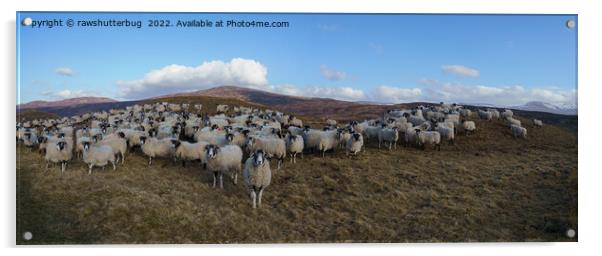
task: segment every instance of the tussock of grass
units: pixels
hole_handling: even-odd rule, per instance
[[[342,149],[323,158],[308,153],[294,165],[287,161],[283,169],[274,171],[272,184],[264,192],[263,208],[253,210],[243,182],[235,186],[226,177],[224,190],[210,188],[211,174],[198,164],[189,164],[184,168],[166,159],[160,159],[147,168],[147,160],[139,151],[126,155],[126,165],[119,165],[116,172],[111,169],[99,170],[88,176],[84,165],[78,160],[72,161],[62,176],[58,166],[45,173],[42,157],[18,145],[17,184],[17,244],[108,243],[264,243],[287,242],[446,242],[477,241],[576,241],[563,235],[567,228],[577,229],[577,138],[575,133],[550,125],[539,129],[528,126],[528,140],[513,139],[508,126],[499,121],[489,122],[477,121],[477,133],[469,136],[459,135],[455,145],[443,145],[441,152],[400,147],[396,151],[378,150],[376,142],[367,142],[368,148],[357,158],[346,157]],[[33,232],[33,240],[27,242],[21,238],[25,231]]]

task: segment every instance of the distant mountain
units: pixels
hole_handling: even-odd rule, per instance
[[[532,101],[520,106],[509,107],[509,108],[522,110],[529,111],[545,112],[550,113],[565,115],[577,115],[577,105],[560,105],[548,103],[537,101]]]
[[[80,97],[78,98],[74,98],[56,101],[34,101],[23,104],[16,106],[20,109],[35,109],[44,108],[65,107],[70,107],[78,105],[89,104],[106,103],[119,102],[113,99],[105,97]]]

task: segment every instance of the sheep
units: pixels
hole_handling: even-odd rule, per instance
[[[93,166],[99,166],[103,167],[110,162],[113,166],[113,170],[116,170],[115,156],[111,147],[107,145],[91,145],[90,142],[85,141],[82,142],[84,150],[83,153],[83,160],[88,166],[88,174],[91,175]]]
[[[228,105],[220,104],[216,106],[216,112],[219,113],[224,113],[228,111],[229,110],[229,106]]]
[[[506,109],[505,111],[500,114],[500,117],[505,119],[510,118],[514,117],[513,116],[513,112],[510,110]]]
[[[455,128],[444,125],[438,125],[437,130],[439,132],[440,136],[443,140],[447,140],[449,144],[454,144],[455,134]]]
[[[322,131],[320,137],[318,144],[318,149],[322,152],[322,156],[324,159],[325,155],[325,152],[329,150],[333,150],[334,151],[336,147],[338,141],[336,135],[336,131]]]
[[[532,121],[534,126],[541,127],[543,126],[543,122],[542,121],[537,119],[533,119]]]
[[[360,152],[361,152],[364,144],[363,137],[360,133],[354,132],[351,136],[347,141],[346,144],[346,155],[350,155],[348,154],[350,153],[355,156],[356,155]]]
[[[271,158],[278,158],[278,170],[279,170],[283,162],[287,152],[286,142],[283,140],[278,138],[264,137],[249,137],[247,144],[247,149],[250,153],[255,151],[261,149]]]
[[[463,117],[468,118],[472,116],[472,111],[469,109],[461,109],[460,111],[460,115]]]
[[[322,131],[315,130],[313,129],[309,129],[309,127],[306,127],[304,131],[302,137],[303,135],[304,144],[305,148],[313,150],[318,148]]]
[[[262,150],[258,150],[249,156],[251,157],[246,160],[243,175],[246,184],[250,192],[250,196],[252,201],[253,208],[256,208],[257,206],[261,207],[261,202],[262,196],[264,189],[270,185],[271,179],[271,171],[269,161],[266,160],[265,154]]]
[[[290,117],[289,115],[288,124],[291,126],[303,127],[303,123],[302,120],[299,119],[294,116],[291,115]]]
[[[46,147],[46,152],[45,156],[46,164],[46,170],[48,170],[49,162],[57,163],[61,163],[61,173],[64,173],[67,165],[67,161],[71,160],[72,156],[72,148],[65,140],[61,140],[55,143],[49,143]]]
[[[512,125],[522,126],[521,125],[521,121],[517,119],[515,119],[511,117],[507,117],[506,119],[512,127]]]
[[[83,157],[84,147],[83,141],[84,142],[90,142],[92,141],[90,137],[84,136],[80,137],[76,137],[76,144],[75,151],[76,155],[78,158]]]
[[[476,126],[474,121],[470,121],[462,120],[462,124],[463,130],[464,130],[466,135],[475,131],[476,130]]]
[[[523,127],[516,125],[512,124],[514,125],[511,125],[511,131],[514,138],[519,138],[517,137],[526,138],[527,136],[527,129]]]
[[[203,163],[206,163],[205,154],[205,146],[209,144],[203,141],[191,143],[191,142],[182,141],[176,140],[171,141],[173,142],[175,149],[175,158],[182,160],[182,166],[185,167],[185,161],[190,161],[199,160]]]
[[[419,129],[415,129],[416,133],[418,144],[422,146],[422,147],[424,151],[426,144],[431,144],[440,151],[440,146],[441,136],[439,132],[435,131],[422,131]]]
[[[478,112],[480,120],[481,119],[488,120],[488,121],[492,120],[493,116],[492,112],[484,111],[483,110],[479,110]]]
[[[364,132],[366,139],[374,138],[378,138],[378,135],[381,129],[381,127],[375,126],[368,126],[364,131]]]
[[[391,150],[391,146],[393,145],[395,150],[396,149],[396,145],[399,138],[399,132],[397,127],[393,127],[395,128],[385,128],[381,129],[378,133],[379,148],[381,147],[381,143],[384,142],[388,142],[389,144],[389,150]]]
[[[286,140],[286,145],[287,151],[291,157],[291,161],[292,163],[296,163],[296,156],[299,152],[303,157],[304,142],[303,137],[299,135],[289,135],[287,139]]]
[[[337,121],[332,119],[327,119],[326,122],[327,125],[331,126],[335,126],[337,125]]]
[[[37,137],[39,137],[33,132],[26,131],[24,134],[23,144],[30,149],[38,145],[38,141]]]
[[[338,129],[337,132],[337,138],[339,142],[338,145],[339,148],[345,148],[347,142],[351,136],[352,132],[348,129]]]
[[[149,157],[149,166],[153,165],[152,164],[152,158],[157,157],[171,157],[175,154],[174,146],[170,138],[163,139],[159,139],[152,137],[148,138],[145,136],[140,136],[140,140],[142,145],[142,149],[143,153]]]
[[[92,138],[97,143],[101,145],[107,145],[111,147],[113,151],[116,156],[116,162],[118,163],[120,158],[123,165],[126,151],[127,153],[127,142],[125,138],[125,134],[123,132],[119,132],[116,134],[110,134],[104,138],[102,135],[97,135]]]
[[[234,184],[237,184],[237,180],[238,174],[241,170],[242,155],[243,155],[242,151],[239,146],[233,145],[229,145],[222,147],[216,146],[218,145],[208,144],[205,148],[207,163],[207,167],[213,174],[213,188],[215,188],[218,174],[219,172],[220,188],[223,188],[223,172],[230,172]]]

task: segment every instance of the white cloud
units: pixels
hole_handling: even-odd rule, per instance
[[[345,72],[339,71],[336,70],[325,65],[321,65],[320,67],[320,71],[323,77],[328,80],[334,81],[338,81],[343,80],[347,78],[347,74]]]
[[[444,65],[440,68],[446,73],[460,76],[471,77],[477,77],[481,74],[480,73],[477,69],[475,69],[460,65]]]
[[[284,94],[293,96],[310,97],[330,98],[334,99],[350,101],[358,101],[365,100],[367,97],[366,93],[363,90],[345,86],[339,87],[331,87],[309,86],[300,87],[293,85],[288,84],[284,85],[279,85],[271,86],[269,90],[276,93]]]
[[[62,67],[55,69],[55,73],[61,76],[72,76],[76,73],[70,68],[66,67]]]
[[[512,106],[521,105],[531,101],[541,101],[546,103],[576,105],[577,103],[577,90],[566,90],[558,88],[526,88],[520,85],[493,86],[481,85],[470,85],[455,83],[444,83],[434,80],[428,80],[427,84],[424,79],[420,82],[425,85],[423,91],[423,99],[426,101],[437,102],[441,101],[450,102],[499,105],[500,106]]]
[[[204,89],[224,85],[230,85],[257,88],[267,88],[268,83],[267,78],[267,68],[262,64],[254,60],[238,58],[234,58],[229,62],[224,62],[220,60],[205,62],[198,66],[186,66],[174,64],[152,71],[144,75],[143,79],[127,81],[117,81],[117,85],[121,88],[120,97],[131,99],[138,99],[178,92]]]
[[[80,90],[71,90],[67,89],[60,91],[56,92],[48,91],[42,92],[41,95],[48,97],[52,99],[61,99],[59,100],[74,98],[92,96],[98,96],[98,93]]]
[[[417,101],[421,98],[422,94],[422,90],[419,88],[404,88],[382,85],[377,87],[376,88],[373,95],[375,101],[390,103],[409,102]]]

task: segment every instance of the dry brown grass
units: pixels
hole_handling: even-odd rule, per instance
[[[396,151],[379,150],[374,142],[370,142],[365,153],[355,159],[347,158],[341,150],[327,155],[324,159],[308,153],[294,165],[287,162],[282,170],[274,172],[272,184],[265,190],[263,208],[253,210],[242,181],[236,187],[227,178],[224,191],[209,187],[211,175],[197,164],[182,168],[167,160],[157,160],[151,168],[146,167],[147,161],[140,152],[127,155],[125,166],[119,165],[117,171],[99,170],[88,176],[80,160],[73,161],[63,175],[57,166],[45,174],[41,157],[18,145],[17,182],[17,244],[110,243],[268,243],[291,242],[455,242],[468,241],[577,241],[563,235],[567,228],[577,229],[577,135],[552,125],[539,129],[528,126],[530,137],[526,140],[513,139],[507,126],[498,121],[488,122],[477,121],[478,132],[474,135],[457,137],[456,145],[443,145],[440,152],[399,147]],[[21,237],[26,230],[33,233],[33,241],[24,241]]]

